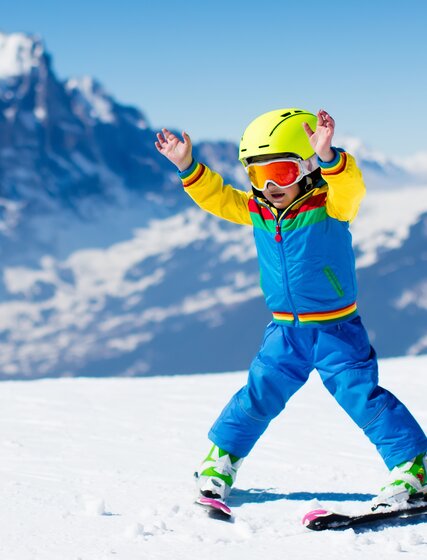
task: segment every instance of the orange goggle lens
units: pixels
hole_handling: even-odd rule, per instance
[[[264,162],[249,164],[246,169],[247,172],[252,185],[258,190],[263,191],[266,187],[268,182],[272,182],[279,187],[286,188],[292,185],[301,179],[305,175],[303,168],[298,160],[283,159],[268,162]]]

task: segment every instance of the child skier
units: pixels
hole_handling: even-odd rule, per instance
[[[247,127],[240,142],[239,159],[245,168],[252,186],[252,192],[247,193],[224,184],[222,178],[203,164],[193,160],[191,140],[185,132],[182,141],[165,128],[157,136],[156,148],[177,167],[185,190],[201,208],[231,222],[253,226],[261,274],[261,285],[273,320],[267,327],[262,345],[250,368],[247,384],[232,397],[210,430],[209,437],[213,445],[198,474],[199,491],[203,496],[225,500],[235,480],[237,470],[274,417],[281,412],[292,395],[305,384],[312,369],[317,369],[326,388],[376,447],[391,472],[390,479],[373,501],[372,508],[404,502],[416,493],[427,493],[427,439],[420,427],[404,405],[391,393],[378,385],[377,359],[357,311],[355,265],[348,224],[355,218],[365,191],[363,179],[354,159],[349,153],[331,146],[335,123],[326,111],[320,110],[316,116],[304,110],[289,108],[269,112],[258,117]]]

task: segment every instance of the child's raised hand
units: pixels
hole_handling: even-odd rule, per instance
[[[303,123],[303,127],[309,139],[311,146],[319,157],[325,162],[332,161],[334,157],[334,152],[330,149],[335,127],[335,121],[327,112],[321,109],[317,114],[317,120],[316,131],[313,131],[308,123]]]
[[[189,136],[184,132],[182,133],[183,141],[182,141],[175,135],[167,129],[163,128],[161,133],[157,133],[157,140],[155,143],[157,150],[178,167],[180,172],[186,169],[192,164],[192,144]]]

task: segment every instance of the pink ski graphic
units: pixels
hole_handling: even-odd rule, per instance
[[[196,499],[196,503],[200,505],[205,507],[209,512],[214,513],[218,513],[224,516],[228,517],[232,517],[232,512],[230,508],[223,502],[219,500],[202,496],[201,496]]]
[[[303,517],[302,522],[305,526],[307,526],[314,521],[320,517],[322,517],[326,516],[330,513],[326,510],[321,509],[317,509],[309,512]]]

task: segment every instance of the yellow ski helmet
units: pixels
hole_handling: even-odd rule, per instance
[[[241,139],[239,150],[239,160],[245,165],[248,159],[256,156],[287,153],[293,153],[305,160],[314,155],[314,151],[302,126],[302,122],[307,122],[314,131],[316,129],[317,117],[308,111],[296,108],[284,108],[264,113],[251,122],[245,130]]]

